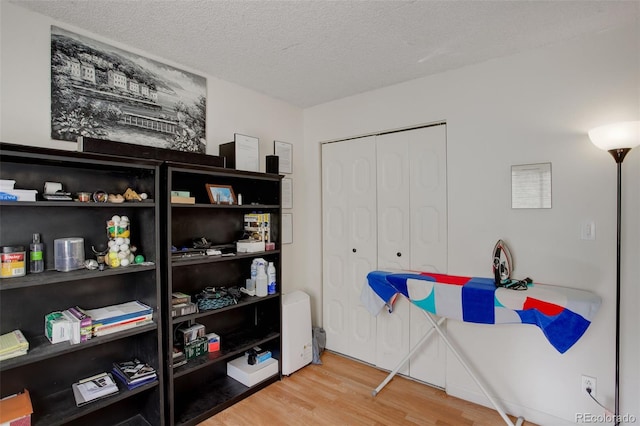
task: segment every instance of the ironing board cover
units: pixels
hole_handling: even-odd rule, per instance
[[[527,290],[520,291],[503,288],[496,288],[493,278],[466,277],[420,272],[402,272],[372,271],[367,276],[368,285],[363,286],[361,301],[373,315],[377,315],[385,305],[391,310],[397,294],[402,294],[418,307],[435,315],[467,322],[486,324],[499,324],[520,323],[538,325],[548,340],[560,353],[564,353],[577,342],[589,326],[601,303],[601,298],[593,293],[583,290],[540,284],[530,284]]]

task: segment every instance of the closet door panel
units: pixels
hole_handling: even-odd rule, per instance
[[[350,195],[348,185],[345,178],[349,177],[349,161],[343,157],[349,153],[343,147],[336,144],[323,147],[322,154],[323,168],[322,173],[323,181],[322,190],[323,214],[323,323],[326,333],[326,348],[338,352],[345,353],[348,348],[348,337],[349,300],[345,295],[345,284],[349,269],[347,249],[350,243],[350,236],[348,227],[349,209],[348,203]]]
[[[411,269],[443,273],[447,273],[447,196],[446,173],[446,126],[440,125],[407,132],[409,151],[410,171],[409,198],[411,202],[411,243]]]
[[[409,149],[406,131],[378,136],[376,140],[378,176],[377,186],[378,234],[378,268],[383,269],[408,269],[410,265],[410,229],[409,170]]]
[[[410,234],[409,165],[409,149],[406,131],[378,136],[376,140],[378,176],[377,186],[378,232],[378,270],[407,270],[410,266]],[[377,325],[378,329],[377,335],[378,347],[376,361],[378,367],[390,370],[394,368],[409,351],[410,337],[409,329],[410,303],[402,297],[398,297],[393,307],[393,313],[384,312],[378,315]],[[408,375],[408,364],[400,372]]]
[[[446,161],[446,127],[442,125],[407,132],[409,139],[410,177],[409,196],[411,203],[411,269],[428,272],[447,273],[447,214]],[[434,332],[409,361],[411,377],[441,387],[445,387],[446,347],[439,336]],[[410,316],[410,347],[415,346],[431,327],[420,308],[412,305]]]
[[[375,147],[373,138],[363,138],[350,141],[322,145],[323,195],[323,323],[327,336],[327,348],[365,361],[373,363],[375,355],[376,320],[360,304],[360,294],[365,283],[367,273],[376,268],[377,251],[376,244],[376,231],[377,215],[375,201],[376,179]],[[336,262],[337,257],[341,259],[342,263]]]

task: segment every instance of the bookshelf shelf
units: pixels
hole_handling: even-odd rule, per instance
[[[194,425],[255,392],[259,388],[280,378],[281,365],[278,361],[278,374],[262,384],[249,388],[227,376],[226,368],[227,362],[241,356],[248,350],[257,345],[272,352],[274,358],[280,360],[281,344],[281,292],[264,297],[245,296],[236,304],[217,309],[171,318],[171,293],[178,292],[189,294],[195,303],[195,296],[206,287],[243,287],[250,276],[250,265],[254,258],[262,258],[275,264],[279,284],[281,264],[280,225],[281,203],[281,176],[200,166],[190,167],[168,163],[163,168],[163,181],[166,200],[171,191],[187,191],[197,204],[168,204],[162,216],[166,219],[163,246],[167,247],[166,274],[163,284],[164,302],[167,307],[165,330],[165,353],[173,353],[175,327],[182,325],[203,324],[207,333],[212,332],[220,336],[220,351],[195,358],[174,369],[170,360],[167,367],[166,392],[168,403],[168,423],[172,425]],[[244,214],[257,212],[270,214],[271,240],[275,242],[275,250],[252,253],[235,253],[235,241],[241,238],[244,228]],[[229,256],[191,256],[177,260],[170,251],[171,247],[190,248],[194,239],[205,237],[215,246],[226,246],[224,252],[232,252]],[[242,194],[244,205],[226,205],[210,204],[206,184],[231,186],[236,194]]]
[[[164,367],[162,338],[161,275],[159,234],[160,210],[157,198],[160,193],[160,162],[31,147],[0,143],[0,179],[16,180],[15,188],[36,189],[41,193],[45,182],[60,182],[69,193],[103,191],[110,193],[122,193],[128,188],[147,193],[151,200],[143,202],[105,203],[66,201],[43,201],[39,195],[35,202],[0,202],[0,245],[23,245],[27,250],[33,233],[39,233],[44,244],[45,272],[0,280],[0,333],[4,334],[19,328],[29,342],[28,354],[0,362],[0,398],[28,388],[34,410],[30,421],[35,425],[85,424],[104,425],[164,425]],[[153,308],[153,322],[145,325],[72,345],[68,342],[51,344],[44,335],[44,315],[76,306],[92,309],[129,302],[135,299]],[[54,239],[69,237],[83,237],[85,259],[95,258],[90,247],[107,243],[106,221],[115,215],[127,215],[131,222],[131,242],[150,263],[98,270],[83,269],[66,272],[55,271]],[[80,379],[111,370],[113,362],[136,356],[152,365],[158,373],[159,381],[129,391],[122,384],[117,394],[77,408],[71,386]]]

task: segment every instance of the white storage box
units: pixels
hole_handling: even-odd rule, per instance
[[[15,189],[4,189],[1,191],[16,196],[18,201],[36,202],[36,196],[38,192],[37,190]]]
[[[260,252],[265,251],[265,242],[263,241],[241,240],[237,242],[237,253],[247,253]]]
[[[260,363],[252,365],[248,364],[246,357],[243,356],[227,363],[227,375],[249,387],[257,384],[277,374],[278,374],[278,360],[273,358],[272,358]]]

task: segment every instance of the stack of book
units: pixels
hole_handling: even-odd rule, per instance
[[[184,352],[179,348],[175,346],[173,347],[172,362],[172,368],[176,368],[180,366],[185,365],[188,361]]]
[[[79,381],[79,382],[72,385],[75,400],[78,407],[88,403],[105,397],[113,394],[118,393],[119,389],[111,374],[105,372]]]
[[[0,336],[0,360],[5,360],[27,354],[30,345],[20,330],[15,330]]]
[[[157,380],[157,374],[155,369],[148,364],[136,358],[132,360],[114,363],[113,366],[112,373],[122,382],[126,385],[129,390],[133,389],[146,384]]]
[[[197,305],[191,301],[191,296],[187,294],[180,292],[173,292],[172,295],[172,317],[176,317],[186,315],[197,312]]]
[[[82,311],[92,319],[92,332],[93,336],[102,336],[144,325],[152,322],[153,310],[152,308],[138,301],[132,301],[121,304],[109,306],[101,308]]]

